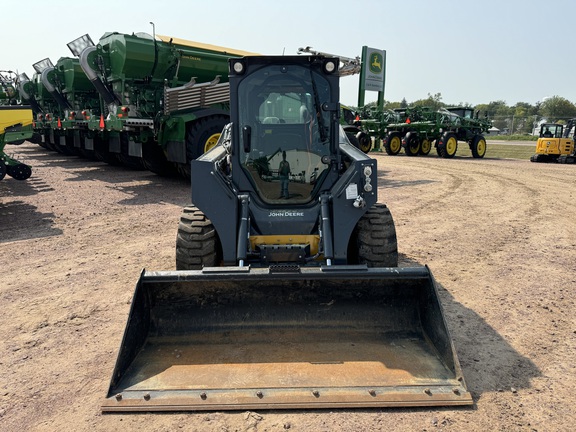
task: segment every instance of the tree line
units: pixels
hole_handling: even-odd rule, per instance
[[[531,134],[538,125],[543,122],[557,123],[564,123],[568,120],[576,117],[576,106],[571,101],[559,96],[552,96],[534,104],[519,102],[511,106],[507,105],[505,101],[501,100],[474,106],[474,109],[480,112],[480,116],[488,116],[494,126],[504,133],[513,134]],[[470,104],[463,103],[455,104],[447,104],[442,101],[441,92],[433,95],[429,93],[427,98],[408,103],[405,98],[399,102],[385,101],[384,109],[405,108],[409,106],[426,106],[436,110],[444,107],[455,106],[470,106]]]

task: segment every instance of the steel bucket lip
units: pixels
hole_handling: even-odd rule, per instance
[[[303,267],[299,272],[273,273],[268,268],[228,267],[206,268],[202,270],[178,271],[143,271],[137,285],[128,321],[107,396],[102,406],[102,412],[129,411],[188,411],[253,409],[292,409],[424,406],[469,405],[473,403],[472,398],[466,387],[453,342],[449,335],[441,305],[438,296],[436,283],[428,267],[382,268],[369,268],[365,266],[335,266],[328,267]],[[155,388],[141,390],[147,386],[144,381],[132,388],[122,383],[130,383],[128,368],[132,362],[140,360],[136,343],[147,343],[149,333],[140,334],[141,322],[150,311],[149,296],[163,296],[164,287],[175,292],[190,293],[197,287],[200,292],[205,288],[209,290],[223,281],[224,292],[233,292],[235,284],[246,284],[247,289],[277,285],[289,293],[290,283],[307,280],[316,286],[322,286],[322,280],[333,286],[342,280],[350,282],[361,290],[370,286],[370,280],[383,287],[389,286],[407,287],[406,296],[411,297],[417,291],[420,304],[434,309],[432,322],[445,333],[439,346],[425,337],[433,350],[441,349],[442,355],[436,360],[450,371],[448,375],[429,375],[426,382],[414,382],[404,390],[401,385],[375,385],[368,389],[360,382],[340,387],[322,387],[322,382],[317,382],[320,389],[309,387],[274,388],[272,384],[260,390],[246,385],[233,395],[227,394],[235,390],[225,385],[204,389],[209,396],[206,400],[201,398],[202,389],[192,388],[182,390]],[[310,391],[321,391],[322,398],[309,397]],[[261,391],[266,397],[253,397]],[[197,363],[185,363],[193,369]],[[368,390],[373,390],[378,397],[372,396]],[[122,393],[118,401],[117,393]],[[134,336],[141,341],[135,342]],[[170,301],[163,297],[161,301]]]
[[[215,279],[228,280],[238,278],[296,280],[309,279],[313,280],[329,278],[368,279],[387,279],[392,280],[415,279],[429,279],[433,276],[428,266],[412,267],[369,267],[362,265],[334,265],[332,266],[308,267],[301,267],[299,272],[271,272],[269,268],[260,268],[247,266],[243,267],[208,267],[201,270],[148,271],[143,269],[141,274],[144,282],[180,282]]]

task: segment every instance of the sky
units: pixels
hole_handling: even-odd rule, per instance
[[[32,64],[47,57],[55,64],[59,58],[72,56],[66,44],[87,32],[95,43],[106,32],[153,34],[153,25],[158,34],[269,55],[295,55],[299,47],[311,46],[314,50],[351,58],[361,55],[363,46],[387,51],[385,95],[386,101],[414,101],[440,93],[444,103],[473,105],[503,100],[509,105],[519,102],[537,103],[550,96],[561,96],[576,104],[574,42],[576,38],[573,24],[576,13],[576,0],[550,0],[543,2],[532,0],[480,0],[472,1],[450,0],[413,0],[409,2],[382,0],[357,0],[353,1],[303,0],[278,1],[272,0],[218,0],[213,2],[192,0],[173,0],[161,2],[157,0],[80,2],[26,0],[26,14],[13,7],[14,16],[8,18],[4,7],[0,36],[2,43],[0,70],[12,70],[33,75]],[[358,100],[359,76],[341,78],[341,102],[356,107]],[[365,95],[365,102],[377,101],[378,92],[368,91]]]

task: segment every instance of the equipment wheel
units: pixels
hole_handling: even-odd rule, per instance
[[[45,132],[44,135],[44,147],[49,150],[53,151],[57,151],[56,146],[54,140],[55,139],[54,134],[49,132]]]
[[[28,141],[32,143],[38,144],[42,146],[44,146],[42,140],[42,136],[41,134],[37,132],[33,132],[33,134],[31,138]]]
[[[355,147],[359,149],[360,149],[360,144],[354,133],[349,131],[346,131],[346,135],[351,144]]]
[[[470,146],[471,151],[474,158],[483,158],[486,152],[486,147],[487,149],[485,138],[481,135],[475,135],[472,139]]]
[[[5,176],[7,172],[7,168],[3,160],[0,160],[0,180],[2,180]]]
[[[143,146],[142,150],[144,167],[155,174],[166,177],[173,177],[177,175],[178,171],[175,164],[172,162],[168,161],[164,151],[156,141],[150,141],[142,145]]]
[[[356,134],[355,138],[356,138],[358,142],[358,146],[357,147],[366,154],[369,153],[372,147],[372,140],[370,136],[364,132],[361,131]]]
[[[389,132],[387,136],[385,137],[384,142],[384,146],[385,150],[388,155],[396,155],[401,151],[402,143],[401,136],[399,132]]]
[[[432,143],[430,139],[426,138],[423,138],[421,142],[419,153],[419,154],[424,155],[428,155],[430,152],[432,147]]]
[[[94,152],[96,159],[106,163],[113,166],[120,166],[121,162],[118,157],[118,154],[109,151],[109,143],[108,139],[98,136],[94,138]]]
[[[72,146],[68,146],[67,141],[67,136],[63,133],[58,133],[54,132],[54,147],[56,151],[62,154],[69,156],[73,156],[77,154]]]
[[[188,206],[183,209],[179,223],[176,244],[176,266],[177,270],[197,270],[207,266],[208,267],[218,266],[222,260],[222,250],[220,241],[217,233],[211,221],[195,206]]]
[[[122,132],[120,135],[120,142],[121,150],[119,154],[117,154],[118,159],[125,167],[136,170],[142,170],[147,169],[142,158],[134,156],[129,156],[129,145],[130,147],[129,134]]]
[[[366,264],[370,267],[397,267],[398,263],[398,256],[396,232],[392,216],[388,208],[384,204],[376,203],[366,212],[358,222],[351,236],[348,247],[348,262],[351,264]]]
[[[190,179],[191,173],[190,162],[208,151],[216,145],[224,127],[229,121],[228,117],[220,115],[205,117],[192,122],[187,125],[186,134],[186,163],[177,163],[177,169],[180,175],[186,179]]]
[[[451,132],[445,132],[439,140],[437,149],[440,157],[447,158],[453,158],[456,153],[458,144],[457,139],[455,134]]]
[[[31,167],[22,163],[18,163],[18,164],[10,166],[10,165],[6,167],[7,171],[7,174],[17,180],[26,180],[31,176],[32,172]]]
[[[418,155],[421,147],[419,138],[416,132],[408,132],[405,136],[403,140],[403,145],[405,152],[408,156],[414,156]]]
[[[229,118],[222,115],[201,118],[188,125],[186,133],[187,154],[188,162],[197,158],[208,151],[215,146],[225,125],[229,122]]]

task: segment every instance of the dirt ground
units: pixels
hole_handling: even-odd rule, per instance
[[[33,176],[25,182],[6,177],[0,184],[0,312],[0,431],[112,431],[116,430],[185,431],[436,431],[573,431],[576,420],[574,405],[576,401],[576,166],[532,163],[525,160],[491,160],[489,145],[486,159],[421,157],[375,155],[379,165],[379,200],[389,205],[396,223],[402,265],[429,265],[440,287],[440,295],[467,383],[474,397],[474,406],[459,408],[374,409],[146,414],[100,414],[100,404],[106,393],[128,314],[131,297],[141,269],[164,270],[175,269],[174,245],[180,209],[189,202],[189,185],[182,181],[49,152],[31,143],[9,148],[17,158],[33,166]]]

